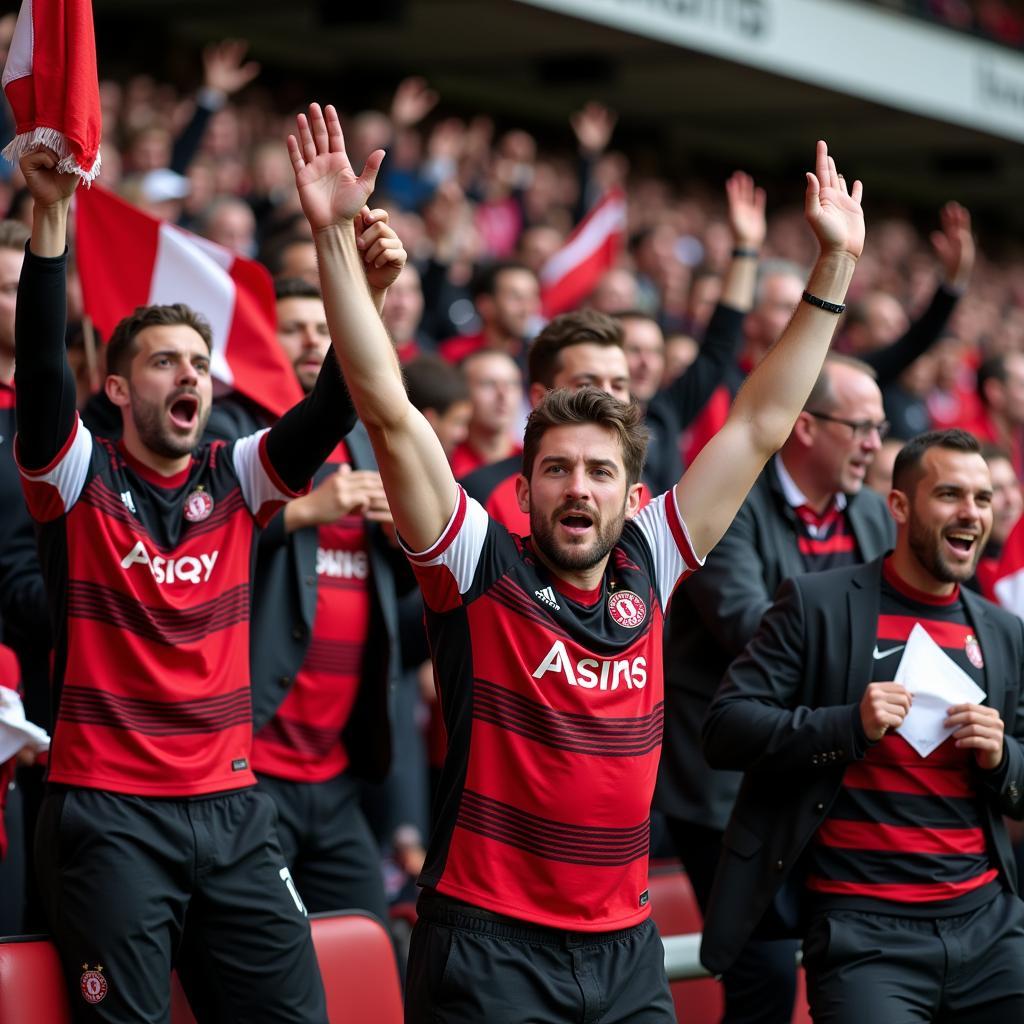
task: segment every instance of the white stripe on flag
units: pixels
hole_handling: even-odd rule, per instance
[[[32,0],[24,0],[16,24],[2,77],[2,85],[5,89],[9,82],[31,75],[33,68],[34,37]]]
[[[200,247],[184,232],[169,224],[161,223],[159,231],[158,249],[151,280],[149,304],[185,303],[206,318],[210,325],[213,337],[211,372],[214,378],[228,387],[234,386],[234,377],[226,357],[228,340],[236,299],[235,285],[227,270],[233,259],[228,251],[210,244]],[[220,249],[215,255],[210,249]]]
[[[552,256],[542,269],[540,277],[542,284],[549,285],[561,280],[565,275],[583,263],[613,235],[624,229],[626,216],[626,203],[621,196],[607,202],[601,208],[595,209],[576,237]]]
[[[994,584],[994,591],[1000,605],[1007,610],[1012,612],[1019,617],[1024,618],[1024,568],[1002,578]]]

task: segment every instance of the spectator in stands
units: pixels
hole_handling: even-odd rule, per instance
[[[435,342],[421,329],[424,307],[424,300],[419,272],[411,262],[404,269],[401,275],[388,291],[382,315],[385,325],[388,329],[401,362],[405,364],[422,354],[433,352],[436,347]]]
[[[865,484],[881,497],[886,499],[892,487],[892,473],[896,457],[906,442],[904,439],[890,436],[884,439],[880,448],[875,454],[868,468]]]
[[[894,531],[883,501],[862,484],[886,431],[880,392],[870,367],[844,356],[830,355],[785,445],[763,471],[724,537],[708,558],[702,572],[685,581],[677,591],[670,614],[666,650],[666,715],[665,740],[655,804],[665,815],[673,845],[689,874],[700,907],[706,912],[714,871],[740,780],[736,773],[710,770],[700,750],[700,731],[707,707],[729,663],[746,647],[781,582],[795,575],[869,561],[889,549]],[[753,939],[724,977],[727,1023],[789,1024],[795,992],[795,943]]]
[[[523,394],[522,374],[513,358],[502,351],[481,349],[462,360],[461,368],[468,387],[473,410],[466,440],[453,451],[450,461],[454,474],[460,478],[482,467],[521,455],[522,449],[519,439],[521,432]]]
[[[1005,450],[990,444],[984,444],[981,449],[981,453],[989,469],[992,485],[992,530],[977,565],[976,574],[967,584],[992,601],[996,601],[994,585],[998,576],[999,561],[1008,536],[1024,511],[1024,496],[1009,455]]]
[[[1024,914],[1003,816],[1024,817],[1024,722],[1019,698],[1024,680],[1024,628],[1019,620],[960,587],[972,573],[991,525],[991,482],[976,441],[962,430],[925,434],[908,443],[897,460],[889,507],[898,527],[895,551],[863,565],[786,581],[745,653],[731,665],[704,722],[704,747],[714,767],[745,772],[705,919],[701,959],[714,972],[728,971],[766,912],[777,930],[802,934],[809,1003],[815,1024],[862,1024],[866,1021],[1011,1021],[1024,1014]],[[915,701],[909,689],[891,681],[901,651],[922,627],[982,692],[984,703],[944,700],[943,741],[923,761],[922,737],[896,733]]]
[[[981,417],[969,426],[970,430],[983,441],[1000,446],[1010,453],[1015,473],[1019,479],[1024,471],[1024,353],[1013,351],[987,358],[979,367],[977,373],[977,392],[981,405]]]
[[[455,452],[467,440],[473,408],[469,389],[462,371],[436,355],[423,355],[410,362],[404,369],[409,399],[412,405],[424,415],[441,444],[450,462]]]
[[[504,352],[521,364],[525,356],[527,343],[540,311],[540,298],[538,281],[534,272],[522,264],[506,261],[487,266],[477,274],[472,287],[473,300],[481,323],[481,330],[475,334],[454,336],[440,343],[439,353],[450,362],[457,363],[473,352],[486,347]]]
[[[243,200],[229,196],[219,196],[210,203],[197,225],[197,232],[205,237],[246,258],[256,258],[256,221],[251,207]]]
[[[639,592],[651,599],[654,624],[679,578],[715,543],[772,450],[783,441],[818,372],[834,328],[835,302],[843,297],[864,241],[858,182],[849,196],[822,142],[818,146],[815,175],[807,175],[807,217],[823,247],[808,293],[780,344],[748,383],[725,430],[675,488],[640,510],[642,447],[629,440],[638,413],[592,388],[553,392],[536,410],[527,434],[526,472],[518,479],[521,506],[530,510],[532,540],[528,547],[497,525],[457,486],[434,434],[408,404],[391,344],[353,273],[360,252],[351,225],[371,190],[382,153],[374,153],[358,179],[347,160],[336,111],[313,106],[289,144],[303,207],[315,230],[332,336],[338,340],[346,382],[377,451],[394,519],[425,593],[432,650],[449,733],[449,754],[442,783],[442,818],[430,845],[410,958],[407,1009],[408,1020],[567,1019],[602,1015],[610,1005],[619,1019],[675,1019],[645,895],[649,805],[658,748],[649,731],[657,722],[657,661],[661,639],[655,627],[639,637],[631,631],[648,616]],[[604,740],[581,758],[579,742],[564,740],[565,722],[600,730],[612,713],[617,737],[636,724],[635,757],[608,757]],[[616,695],[597,704],[589,698],[614,653],[626,654]],[[579,957],[565,946],[580,929],[597,932],[586,950],[587,969],[597,988],[578,984]],[[524,709],[541,730],[524,748],[519,726]],[[578,856],[581,835],[589,851],[585,865]],[[688,508],[688,531],[674,508]],[[487,712],[475,695],[490,694]],[[629,847],[602,853],[607,843]],[[536,863],[546,868],[538,886]]]

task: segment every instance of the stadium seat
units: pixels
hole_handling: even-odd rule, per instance
[[[678,862],[652,862],[649,875],[649,892],[653,918],[662,936],[697,933],[702,930],[702,917],[689,881]],[[718,1024],[724,1007],[720,982],[710,979],[673,982],[671,988],[678,1022],[689,1024]]]
[[[50,942],[37,936],[0,938],[0,1020],[5,1024],[61,1024],[70,1021],[70,1011],[60,965],[55,949]]]
[[[365,1024],[368,1020],[378,1024],[401,1024],[403,1017],[402,995],[392,942],[387,930],[376,919],[357,913],[311,915],[312,932],[327,998],[328,1016],[331,1024]]]

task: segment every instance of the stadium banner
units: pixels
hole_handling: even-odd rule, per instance
[[[517,0],[525,4],[737,62],[888,106],[1024,142],[1024,56],[1006,47],[893,12],[843,0]]]
[[[273,284],[269,272],[255,261],[236,256],[232,251],[141,211],[100,186],[76,194],[77,259],[85,310],[107,340],[119,320],[141,305],[184,302],[207,319],[213,335],[211,370],[217,395],[236,390],[278,417],[302,398],[301,387],[276,337],[276,308]]]

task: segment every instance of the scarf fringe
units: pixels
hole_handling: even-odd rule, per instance
[[[84,169],[78,165],[76,158],[70,149],[65,135],[60,130],[44,127],[37,127],[28,132],[18,134],[2,151],[2,156],[14,164],[24,155],[40,147],[44,147],[53,151],[60,159],[56,169],[59,173],[76,173],[87,187],[99,176],[101,168],[101,158],[98,151],[95,161],[90,169]]]

